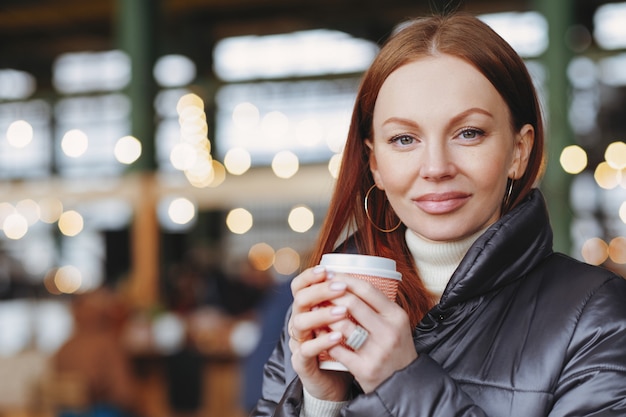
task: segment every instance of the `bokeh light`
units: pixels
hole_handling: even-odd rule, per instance
[[[213,181],[215,173],[211,157],[208,152],[202,152],[197,148],[195,148],[196,157],[192,166],[184,170],[184,174],[192,185],[200,188],[208,186]]]
[[[61,142],[61,146],[64,153],[68,156],[73,158],[77,158],[83,155],[86,151],[88,147],[88,138],[86,134],[82,131],[78,129],[72,129],[67,132],[64,135]]]
[[[311,209],[303,205],[300,205],[293,208],[290,212],[288,218],[288,223],[291,229],[296,232],[303,233],[311,229],[314,224],[314,214]]]
[[[182,142],[175,145],[172,149],[170,156],[170,161],[175,168],[182,171],[190,169],[194,166],[197,158],[197,153],[191,144]]]
[[[43,281],[43,283],[46,289],[50,294],[57,295],[61,294],[60,290],[57,288],[55,280],[56,274],[58,270],[58,268],[51,268],[45,275]]]
[[[342,154],[334,154],[330,159],[328,165],[328,170],[332,177],[336,179],[337,179],[340,171],[341,166]]]
[[[606,162],[601,162],[597,167],[594,173],[594,177],[597,183],[601,188],[606,189],[612,189],[618,186],[621,182],[621,172],[617,170],[612,167]]]
[[[326,145],[332,152],[337,153],[342,153],[347,137],[348,132],[348,128],[343,126],[338,126],[331,129],[328,133],[326,139]]]
[[[191,185],[197,188],[201,188],[210,187],[214,188],[222,184],[225,179],[226,173],[224,166],[217,161],[212,159],[209,165],[205,160],[200,167],[200,164],[196,165],[194,169],[186,170],[184,173]]]
[[[228,228],[232,233],[239,234],[244,234],[250,230],[253,225],[253,217],[251,213],[246,210],[242,208],[236,208],[229,212],[226,218],[226,223]]]
[[[163,87],[177,87],[186,85],[192,82],[196,76],[196,65],[191,59],[183,55],[173,54],[161,56],[156,62],[153,69],[153,75],[158,84]]]
[[[132,136],[124,136],[117,141],[114,148],[114,154],[117,161],[121,163],[129,165],[135,162],[141,156],[142,150],[142,146],[140,141],[136,138]]]
[[[617,170],[621,170],[626,168],[626,143],[622,142],[612,142],[607,148],[605,152],[605,159],[608,164],[613,168]]]
[[[18,120],[11,123],[8,128],[6,134],[7,140],[12,147],[18,148],[22,148],[28,145],[32,141],[33,137],[33,129],[31,125],[27,122],[23,120]]]
[[[17,100],[27,99],[33,94],[35,93],[37,86],[37,79],[31,74],[24,71],[7,68],[3,69],[0,69],[0,99]]]
[[[3,223],[2,228],[6,236],[10,239],[16,240],[20,239],[25,236],[28,231],[28,221],[24,216],[19,213],[15,212],[15,213],[8,215],[5,219]]]
[[[274,157],[271,164],[272,169],[275,175],[280,178],[286,179],[290,178],[298,172],[299,168],[299,160],[297,156],[293,152],[285,150],[277,153]]]
[[[587,153],[580,146],[576,145],[571,145],[564,148],[560,156],[560,163],[562,167],[567,173],[572,174],[577,174],[583,171],[586,167],[588,162]]]
[[[186,94],[181,97],[177,103],[176,109],[179,114],[183,113],[184,109],[188,107],[193,107],[204,108],[204,103],[202,99],[196,94],[190,93],[191,94]]]
[[[204,188],[208,187],[213,183],[214,177],[214,172],[212,169],[205,172],[201,172],[197,173],[191,170],[185,170],[184,174],[190,184],[191,185],[196,188]]]
[[[592,265],[600,265],[605,262],[608,258],[609,254],[608,247],[607,243],[603,240],[599,238],[591,238],[586,241],[583,245],[581,253],[584,260],[588,263]]]
[[[40,208],[38,204],[34,200],[30,199],[26,199],[19,201],[16,205],[16,209],[27,221],[27,225],[32,226],[40,220]]]
[[[56,287],[59,291],[63,293],[70,294],[77,292],[81,287],[83,278],[80,270],[74,266],[70,265],[66,265],[58,268],[54,276],[54,283]]]
[[[183,171],[189,183],[196,188],[208,187],[213,183],[215,174],[212,162],[211,151],[211,144],[208,138],[208,128],[203,100],[197,95],[192,92],[181,96],[176,105],[180,130],[180,142],[174,145],[170,153],[170,161],[175,169]]]
[[[191,138],[190,142],[195,143],[199,142],[199,138],[203,138],[207,136],[208,130],[208,126],[206,120],[206,115],[202,107],[188,106],[183,108],[179,115],[180,133],[181,131],[181,139],[187,140],[187,138]]]
[[[212,160],[213,174],[213,180],[209,183],[209,187],[215,188],[222,184],[225,180],[226,176],[226,170],[224,166],[218,160]]]
[[[1,230],[4,226],[4,222],[9,215],[16,213],[16,211],[15,207],[11,204],[7,202],[0,202],[0,228]]]
[[[120,50],[89,52],[88,51],[63,53],[54,60],[52,71],[52,83],[58,92],[65,94],[88,93],[99,91],[119,91],[128,85],[131,80],[131,59],[126,53]]]
[[[83,229],[84,224],[83,217],[77,211],[73,210],[68,210],[61,214],[58,221],[58,226],[60,231],[66,236],[70,237],[75,236],[80,233]]]
[[[612,261],[618,264],[626,264],[626,237],[620,236],[611,240],[608,247],[609,257]]]
[[[63,212],[63,206],[62,202],[58,199],[53,197],[46,197],[41,199],[40,199],[38,203],[40,208],[40,218],[43,222],[51,224],[57,221]]]
[[[152,333],[155,347],[160,354],[171,354],[180,350],[185,341],[185,336],[187,332],[186,323],[183,319],[176,314],[167,312],[158,315],[154,320],[152,324]]]
[[[289,129],[289,119],[285,114],[279,111],[272,111],[263,116],[261,123],[261,132],[265,140],[276,145],[276,142],[284,137]]]
[[[246,357],[251,353],[258,344],[261,337],[261,329],[258,322],[251,320],[242,320],[235,323],[229,336],[229,343],[234,353],[241,357]]]
[[[327,29],[315,29],[291,33],[273,34],[263,36],[255,35],[228,37],[221,39],[213,49],[213,57],[214,71],[219,78],[226,81],[237,81],[255,79],[302,77],[308,75],[351,73],[362,72],[368,67],[378,50],[376,43],[367,40],[354,38],[346,33]]]
[[[228,172],[234,175],[241,175],[248,171],[251,165],[251,157],[249,152],[243,148],[237,147],[229,150],[226,154],[224,158],[224,166]]]
[[[276,251],[274,265],[274,269],[279,273],[283,275],[290,275],[294,273],[299,270],[300,266],[300,257],[297,251],[290,247],[286,247],[280,249]]]
[[[594,31],[593,35],[597,43],[601,48],[608,49],[618,49],[626,46],[626,28],[624,24],[624,19],[626,19],[626,5],[622,2],[612,2],[612,3],[600,5],[595,12],[593,16],[593,23]]]
[[[541,13],[534,11],[527,11],[525,12],[499,12],[479,15],[479,18],[489,25],[501,36],[524,58],[539,56],[548,48],[548,23],[545,17]]]
[[[259,124],[260,118],[260,113],[258,109],[254,104],[247,102],[242,102],[235,106],[234,111],[233,109],[232,119],[236,127],[243,130],[250,130],[254,128]]]
[[[269,269],[273,265],[275,257],[275,251],[268,243],[262,242],[253,245],[249,250],[248,254],[248,258],[253,268],[260,271],[264,271]]]
[[[184,198],[176,198],[170,202],[168,209],[168,214],[170,218],[174,223],[183,225],[188,223],[195,217],[196,213],[196,208],[194,204],[188,199]]]

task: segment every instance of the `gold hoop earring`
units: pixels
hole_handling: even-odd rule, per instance
[[[387,229],[385,229],[381,228],[375,224],[371,217],[369,213],[368,206],[368,202],[370,194],[376,186],[375,184],[370,187],[365,196],[364,201],[364,208],[366,216],[369,221],[371,225],[379,231],[385,233],[389,233],[394,231],[398,229],[402,223],[401,219],[400,221],[399,219],[397,226],[396,224],[393,228]]]
[[[513,187],[515,180],[511,178],[509,178],[507,182],[508,182],[507,191],[504,198],[503,203],[503,209],[505,209],[509,206],[511,198]]]

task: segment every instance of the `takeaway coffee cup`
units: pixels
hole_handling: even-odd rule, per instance
[[[341,273],[346,273],[350,275],[369,282],[387,296],[390,300],[395,301],[397,293],[398,286],[401,280],[401,275],[396,269],[396,264],[394,260],[382,257],[376,256],[353,254],[332,253],[332,254],[323,254],[320,265],[325,267],[327,271],[331,271]],[[333,359],[328,353],[324,351],[319,355],[319,365],[321,369],[346,371],[345,366]]]

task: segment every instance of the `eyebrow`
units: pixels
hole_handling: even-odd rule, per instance
[[[476,107],[472,107],[474,108],[467,109],[456,115],[450,120],[450,124],[454,124],[467,117],[472,114],[478,113],[493,118],[492,113],[482,108]],[[419,125],[412,120],[400,117],[390,117],[383,122],[383,126],[389,124],[395,123],[415,127],[419,127]]]

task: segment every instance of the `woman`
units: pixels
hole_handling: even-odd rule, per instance
[[[332,274],[317,266],[304,271],[291,282],[294,301],[281,340],[266,365],[263,396],[253,415],[310,416],[607,416],[626,415],[626,281],[608,271],[581,263],[552,251],[552,234],[543,198],[535,186],[543,170],[543,128],[537,97],[523,61],[494,31],[474,17],[459,14],[418,20],[405,26],[387,42],[364,77],[357,98],[341,170],[313,261],[316,265],[323,253],[335,251],[352,252],[394,258],[403,277],[397,304],[389,301],[371,286],[343,274]],[[349,372],[319,370],[316,355],[325,350],[348,368]],[[368,336],[353,352],[343,344],[354,333]]]

